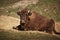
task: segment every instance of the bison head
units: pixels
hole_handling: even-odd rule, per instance
[[[27,9],[24,9],[16,13],[20,16],[20,24],[23,25],[27,22],[30,21],[29,15],[30,17],[32,15],[31,11]]]

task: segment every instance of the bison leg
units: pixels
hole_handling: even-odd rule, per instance
[[[46,27],[46,32],[52,34],[53,30],[53,27],[49,25],[50,26]]]
[[[47,32],[51,34],[52,34],[53,29],[55,26],[54,20],[52,19],[47,23],[46,32]]]
[[[18,27],[13,27],[13,29],[21,30],[25,30],[24,29],[21,25],[16,26]]]
[[[46,30],[47,33],[52,34],[52,32],[53,30],[49,28],[49,29]]]
[[[17,26],[18,30],[24,30],[23,26],[21,25],[19,25]]]
[[[37,31],[43,31],[44,33],[44,29],[40,29]]]
[[[18,31],[18,28],[17,27],[13,27],[13,29],[17,29]]]

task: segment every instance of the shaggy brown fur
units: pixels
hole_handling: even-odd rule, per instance
[[[30,13],[32,14],[29,16],[26,15],[26,19],[27,21],[25,21],[24,25],[19,26],[21,27],[23,26],[23,29],[27,31],[27,30],[38,30],[38,31],[46,31],[47,33],[52,33],[53,30],[55,26],[55,23],[53,19],[49,19],[47,17],[43,16],[38,13],[36,13],[35,11],[29,12]],[[25,15],[25,14],[28,14],[28,10],[26,9],[21,10],[22,11],[17,13],[19,16],[22,17],[20,18],[22,22],[22,19],[21,18],[23,18],[24,16],[22,16],[23,13]],[[21,22],[20,23],[22,24]],[[29,19],[29,20],[28,20]]]
[[[41,15],[35,12],[32,12],[32,15],[28,18],[30,18],[30,21],[25,24],[24,29],[25,30],[36,30],[41,31],[45,31],[49,33],[52,33],[53,29],[55,26],[54,20],[53,19],[49,19],[44,16]]]

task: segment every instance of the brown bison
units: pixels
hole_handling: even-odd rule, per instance
[[[24,31],[31,30],[35,30],[42,31],[46,31],[48,33],[52,33],[53,29],[55,32],[54,27],[55,29],[55,23],[53,19],[48,19],[47,17],[43,16],[38,13],[34,11],[31,11],[26,8],[24,9],[19,12],[16,13],[20,16],[20,25],[16,27],[20,30],[26,30]]]

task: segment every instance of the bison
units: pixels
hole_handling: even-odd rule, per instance
[[[32,30],[45,31],[46,31],[46,32],[51,34],[53,30],[54,31],[57,32],[53,29],[55,28],[55,23],[53,19],[50,19],[46,17],[41,15],[38,13],[34,11],[29,10],[26,8],[25,8],[20,11],[16,13],[20,16],[20,24],[21,25],[17,26],[18,30],[22,30],[26,31],[30,30],[34,31]]]

